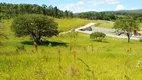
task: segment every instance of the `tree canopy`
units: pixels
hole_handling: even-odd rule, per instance
[[[131,17],[127,17],[129,18],[125,18],[116,20],[116,22],[114,24],[114,28],[117,30],[121,30],[125,32],[126,32],[126,34],[128,38],[128,42],[130,42],[131,33],[136,30],[140,30],[139,29],[137,22]]]
[[[43,15],[39,15],[33,14],[31,15],[25,15],[16,17],[13,22],[11,27],[14,32],[15,32],[16,36],[20,37],[23,36],[30,35],[34,41],[35,42],[39,44],[41,39],[41,37],[45,36],[50,37],[58,35],[58,32],[57,23],[55,23],[53,19]]]
[[[92,38],[92,39],[97,41],[101,41],[105,38],[106,34],[101,32],[92,32],[94,33],[90,34],[90,38]]]
[[[27,14],[41,14],[50,16],[58,18],[64,18],[62,17],[69,18],[73,17],[73,13],[70,11],[66,11],[68,10],[64,11],[63,11],[57,8],[59,7],[56,6],[54,7],[50,5],[51,6],[48,6],[44,4],[42,6],[35,4],[12,4],[4,3],[0,3],[0,18],[7,18],[5,19],[10,18],[20,15]],[[66,14],[70,14],[71,15],[66,15]]]
[[[95,19],[100,20],[115,20],[119,18],[125,18],[123,17],[133,16],[133,19],[141,21],[142,16],[142,12],[141,14],[142,10],[138,10],[141,12],[139,13],[138,11],[134,12],[133,10],[128,10],[130,11],[108,11],[98,12],[92,11],[88,12],[76,13],[75,16],[81,18],[90,19],[97,20]]]

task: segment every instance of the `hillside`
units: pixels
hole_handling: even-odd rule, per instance
[[[142,14],[142,9],[139,9],[135,10],[125,10],[113,11],[102,11],[106,13],[111,13],[124,14]]]
[[[46,38],[44,40],[43,44],[41,44],[38,48],[38,52],[35,51],[33,44],[30,38],[28,37],[21,37],[19,38],[14,36],[12,31],[11,31],[10,27],[12,20],[6,20],[2,22],[6,26],[5,30],[10,38],[2,43],[5,45],[0,48],[0,72],[2,75],[0,76],[0,80],[10,79],[15,80],[23,79],[38,80],[50,79],[53,80],[57,79],[62,80],[69,80],[67,79],[74,80],[84,79],[88,80],[99,79],[101,80],[106,79],[111,80],[118,79],[118,80],[123,78],[124,80],[128,78],[133,80],[135,79],[140,80],[142,77],[141,71],[142,67],[139,62],[141,59],[142,53],[141,55],[142,46],[141,48],[142,43],[137,41],[132,40],[132,42],[128,44],[126,39],[117,39],[108,37],[102,42],[97,42],[91,39],[90,39],[89,35],[78,33],[70,33],[63,35],[59,35],[58,37]],[[57,21],[60,25],[62,25],[66,26],[69,24],[64,24],[65,19]],[[81,25],[82,25],[83,20],[77,20],[80,26]],[[73,23],[70,27],[74,27]]]
[[[137,9],[139,10],[124,10],[116,11],[116,12],[129,13],[142,13],[142,9]]]
[[[12,4],[0,3],[0,7],[2,7],[0,15],[0,80],[142,80],[142,39],[138,40],[133,40],[132,37],[130,43],[127,42],[127,39],[123,39],[111,37],[107,35],[106,31],[100,31],[96,29],[97,35],[92,35],[77,32],[76,28],[81,27],[91,22],[93,23],[92,28],[95,23],[96,28],[97,27],[111,28],[114,27],[114,22],[119,18],[123,18],[121,16],[125,17],[132,16],[134,20],[130,20],[129,22],[125,21],[122,25],[119,23],[118,25],[127,27],[129,31],[136,30],[133,26],[131,27],[132,23],[128,24],[130,22],[136,21],[140,23],[139,27],[142,29],[142,17],[141,10],[122,11],[118,11],[112,12],[113,11],[103,12],[98,12],[92,11],[80,13],[73,14],[72,12],[65,10],[64,12],[56,7],[43,5],[29,4]],[[35,38],[39,40],[39,44],[35,39]],[[64,32],[58,35],[58,32]],[[84,26],[89,28],[90,30],[90,26]],[[110,31],[109,28],[105,30]],[[51,17],[53,19],[47,19]],[[82,29],[83,32],[86,29]],[[52,1],[57,1],[55,0],[49,0]],[[63,0],[59,2],[64,2]],[[129,20],[128,18],[124,20]],[[101,39],[103,40],[96,40]]]
[[[112,13],[117,13],[115,12],[124,13],[142,13],[142,9],[138,9],[134,10],[124,10],[112,11],[101,11],[100,14],[101,12]],[[86,12],[80,12],[83,13],[98,13],[100,12],[94,11],[90,11]],[[81,14],[79,13],[74,13],[77,14]]]

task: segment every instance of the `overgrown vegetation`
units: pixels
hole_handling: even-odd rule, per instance
[[[6,29],[3,31],[10,33],[9,35],[10,39],[4,41],[4,46],[0,48],[0,78],[1,80],[6,79],[13,79],[11,80],[20,79],[40,80],[49,79],[53,79],[51,80],[58,79],[66,80],[69,79],[75,80],[82,79],[88,79],[86,80],[93,79],[124,79],[124,80],[128,78],[133,80],[134,79],[141,79],[141,69],[142,67],[139,62],[141,57],[142,57],[141,52],[141,47],[142,43],[137,41],[133,41],[129,44],[128,45],[125,39],[106,38],[104,42],[95,42],[90,39],[88,35],[77,33],[70,33],[56,37],[48,38],[44,38],[49,42],[45,42],[39,46],[38,53],[34,48],[33,44],[30,40],[29,37],[24,37],[18,38],[11,34],[13,33],[10,28],[11,22],[11,20],[5,20],[4,23]],[[79,20],[77,21],[82,21],[75,24],[81,25],[82,22],[83,24],[83,20]],[[70,27],[69,28],[73,27],[73,25]],[[60,20],[58,23],[61,22]]]
[[[29,31],[35,35],[37,35],[33,37],[39,37],[39,35],[44,36],[50,36],[54,35],[49,33],[45,31],[48,30],[53,29],[57,30],[57,26],[56,23],[58,23],[59,31],[67,31],[86,24],[91,21],[89,20],[80,19],[76,18],[71,18],[73,14],[67,11],[64,12],[55,7],[43,5],[42,6],[26,4],[9,4],[1,3],[2,7],[1,11],[2,11],[0,18],[10,18],[15,17],[18,15],[30,13],[31,14],[33,13],[37,15],[19,17],[14,20],[12,19],[5,20],[5,19],[0,22],[4,25],[5,29],[1,30],[0,26],[0,34],[3,32],[8,34],[9,40],[2,40],[3,44],[2,48],[0,45],[0,80],[142,80],[142,67],[141,63],[142,59],[142,46],[141,48],[142,43],[138,41],[133,40],[129,45],[125,39],[121,39],[106,37],[104,41],[100,42],[93,41],[90,37],[97,40],[101,41],[106,35],[100,32],[96,32],[90,35],[78,33],[79,32],[72,32],[64,34],[49,38],[50,37],[43,37],[43,42],[38,46],[33,46],[33,42],[29,36],[23,36],[26,35],[30,35]],[[122,18],[122,22],[120,19],[120,24],[119,22],[116,28],[131,32],[136,28],[134,20],[124,20]],[[100,13],[97,14],[98,19],[115,20],[116,17],[113,13],[112,15],[108,14]],[[100,23],[98,26],[112,27],[113,23],[109,25],[106,21],[92,21],[95,22]],[[55,22],[45,15],[56,17]],[[96,16],[90,17],[93,15],[88,15],[86,16],[92,19],[97,17]],[[18,35],[23,37],[16,37],[13,31],[17,32],[17,36]],[[14,30],[12,31],[10,27],[11,25]],[[43,14],[46,16],[40,15],[36,14]],[[62,17],[64,19],[58,19]],[[0,35],[0,41],[2,39]],[[115,24],[117,24],[117,20]],[[132,22],[134,21],[134,25]],[[13,21],[13,26],[12,23]],[[56,30],[55,33],[56,35]]]
[[[48,43],[44,43],[44,45],[39,46],[39,49],[37,53],[34,49],[34,46],[27,43],[28,44],[24,44],[20,43],[29,39],[21,39],[20,41],[16,40],[16,44],[14,40],[8,40],[3,48],[0,48],[0,71],[1,75],[0,78],[1,80],[6,79],[27,79],[34,80],[41,79],[39,80],[49,79],[53,79],[51,80],[58,79],[66,80],[69,79],[73,80],[80,79],[124,79],[124,80],[128,78],[133,80],[134,79],[140,80],[142,78],[141,69],[142,68],[141,63],[139,63],[140,58],[142,57],[141,52],[141,47],[142,43],[137,41],[133,41],[129,44],[126,43],[128,42],[124,39],[106,38],[107,43],[103,42],[96,42],[92,41],[89,37],[89,35],[82,34],[78,33],[77,37],[71,38],[72,34],[68,33],[70,34],[62,35],[61,35],[57,37],[53,37],[47,40],[52,41],[51,43],[50,41],[50,46]],[[24,45],[25,47],[20,46],[22,47],[17,47],[17,45]],[[138,67],[136,66],[139,65]]]

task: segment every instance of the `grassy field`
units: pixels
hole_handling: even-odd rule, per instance
[[[98,27],[110,28],[114,28],[113,27],[114,22],[110,21],[98,20],[96,20],[92,22],[98,23],[95,25]],[[142,29],[142,23],[139,23],[138,27],[139,27],[141,31]]]
[[[114,22],[110,21],[98,20],[94,21],[98,24],[95,25],[98,27],[111,28],[113,27]]]
[[[55,20],[58,24],[59,30],[61,31],[65,31],[73,29],[81,26],[85,25],[91,21],[88,20],[80,19],[76,18],[70,19],[65,18],[67,19],[55,19]]]
[[[38,47],[38,51],[35,51],[35,49],[31,40],[27,37],[18,38],[14,36],[14,34],[10,29],[10,27],[11,21],[7,21],[3,23],[6,25],[5,32],[7,32],[9,39],[4,41],[2,46],[0,48],[0,80],[141,80],[142,78],[142,67],[141,63],[142,59],[142,46],[141,48],[142,42],[132,40],[131,43],[127,43],[127,39],[117,39],[109,37],[106,37],[104,41],[102,42],[96,42],[90,39],[89,35],[78,33],[71,33],[50,38],[44,38],[44,42]],[[82,20],[79,21],[80,25],[84,25]],[[59,21],[60,23],[58,24],[63,25],[61,22],[64,23],[63,21]],[[69,26],[68,29],[70,28]]]

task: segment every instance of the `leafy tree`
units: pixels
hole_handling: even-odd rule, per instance
[[[126,34],[128,38],[128,44],[130,41],[131,33],[134,32],[134,31],[140,29],[136,26],[138,25],[136,21],[132,18],[131,17],[129,18],[124,18],[116,20],[116,22],[114,24],[114,28],[117,30],[121,30],[125,32],[126,32]]]
[[[58,17],[58,13],[59,11],[57,7],[55,5],[54,10],[54,16],[57,17]]]
[[[20,16],[14,19],[14,20],[11,27],[14,32],[15,32],[16,36],[20,37],[23,36],[30,35],[34,41],[35,42],[38,44],[39,44],[42,37],[44,36],[51,37],[55,35],[55,36],[58,35],[57,25],[58,24],[54,22],[54,20],[46,16],[43,15],[39,15],[33,14],[31,15],[26,15]]]
[[[4,3],[0,3],[0,17],[3,18],[7,18],[5,19],[10,18],[23,14],[21,15],[26,14],[42,14],[58,18],[67,17],[72,17],[73,16],[71,11],[71,13],[70,14],[72,15],[67,15],[65,16],[63,15],[67,12],[57,9],[59,8],[55,6],[54,8],[52,5],[48,6],[44,4],[42,6],[35,4],[12,4]],[[68,11],[67,11],[68,13],[70,12]]]
[[[46,7],[47,9],[47,7],[44,3],[42,6],[43,10],[43,14],[46,15],[47,13]]]
[[[90,38],[93,38],[91,39],[98,41],[102,41],[105,37],[107,35],[101,32],[95,32],[91,34],[90,33]]]

